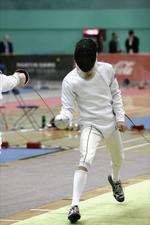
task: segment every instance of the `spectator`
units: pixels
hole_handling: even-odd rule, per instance
[[[10,42],[10,38],[9,35],[5,35],[3,41],[0,42],[0,54],[8,55],[13,54],[13,45],[11,41]]]
[[[116,53],[121,52],[119,48],[118,36],[117,35],[114,31],[112,34],[112,35],[111,39],[109,43],[109,53]]]
[[[134,31],[133,30],[129,30],[128,35],[130,36],[126,39],[125,44],[127,54],[128,53],[138,53],[139,51],[139,38],[138,37],[134,35]]]

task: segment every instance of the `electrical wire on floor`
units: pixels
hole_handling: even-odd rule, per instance
[[[131,122],[133,126],[137,126],[133,121],[133,119],[132,119],[126,114],[125,113],[125,117]],[[139,133],[145,140],[147,143],[150,143],[150,139],[149,139],[144,135],[141,133]]]

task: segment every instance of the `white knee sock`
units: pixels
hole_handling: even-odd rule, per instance
[[[113,171],[112,176],[114,182],[118,181],[119,179],[118,171]]]
[[[79,203],[79,201],[82,193],[86,184],[87,178],[87,174],[89,174],[85,171],[81,170],[77,170],[77,172],[76,170],[74,176],[73,189],[73,193],[72,204],[71,204],[72,206],[80,204]]]
[[[120,167],[113,165],[112,166],[112,177],[114,182],[115,180],[115,182],[119,180],[119,177]]]

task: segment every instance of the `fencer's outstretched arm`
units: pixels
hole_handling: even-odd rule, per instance
[[[16,87],[20,87],[25,86],[29,79],[29,77],[28,73],[24,70],[20,69],[21,70],[17,70],[13,75],[9,76],[8,76],[4,74],[0,73],[0,80],[1,92],[6,92],[10,90],[11,90]]]
[[[3,74],[0,74],[1,78],[2,86],[2,92],[6,92],[13,89],[14,87],[18,86],[19,82],[19,81],[18,77],[14,76],[15,75],[9,76],[7,76]]]
[[[110,86],[112,96],[112,100],[113,108],[116,118],[117,123],[118,121],[121,122],[121,121],[124,122],[125,120],[125,115],[122,99],[121,92],[119,88],[119,86],[117,80],[113,74],[112,82]]]
[[[65,118],[68,118],[70,122],[71,122],[73,118],[74,106],[76,96],[74,92],[73,91],[72,84],[68,82],[68,81],[64,79],[62,85],[62,92],[61,99],[62,105],[60,115]]]

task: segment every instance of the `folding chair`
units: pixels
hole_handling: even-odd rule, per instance
[[[32,128],[36,130],[40,128],[40,127],[35,118],[34,119],[34,115],[36,111],[39,107],[38,105],[26,104],[24,99],[22,97],[19,90],[15,88],[15,89],[12,90],[12,92],[18,103],[17,108],[22,110],[23,114],[17,119],[13,125],[13,128],[11,129],[17,129],[19,126],[21,129],[22,125],[23,121],[29,120],[27,121],[31,124]],[[21,123],[21,127],[20,125]]]

